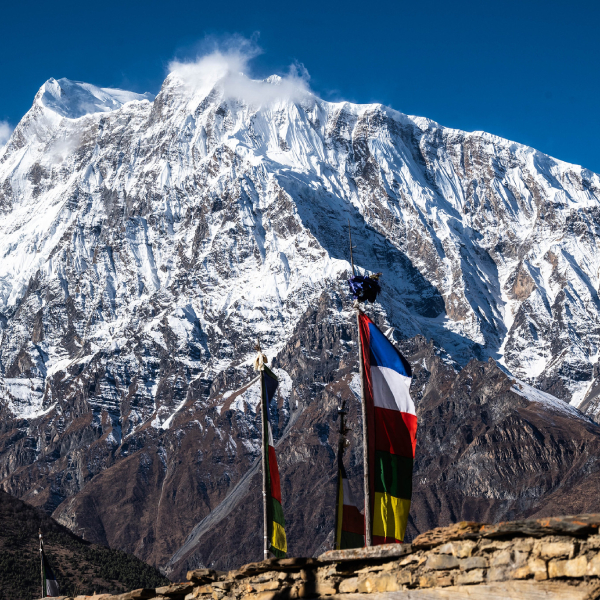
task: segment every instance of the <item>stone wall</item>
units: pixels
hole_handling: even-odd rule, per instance
[[[411,599],[415,600],[470,599],[495,600],[505,598],[591,600],[600,599],[600,514],[499,523],[492,525],[464,522],[449,527],[435,529],[416,538],[412,544],[379,546],[354,550],[326,552],[317,558],[274,559],[248,564],[236,571],[220,572],[209,569],[190,571],[185,582],[150,590],[137,590],[117,596],[94,596],[94,600],[286,600],[327,597],[331,600],[361,600],[368,594],[371,600]],[[76,600],[93,597],[80,596]]]

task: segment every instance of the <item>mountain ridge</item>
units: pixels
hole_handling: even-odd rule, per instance
[[[258,83],[235,73],[204,72],[191,65],[169,74],[155,100],[126,102],[114,110],[95,112],[70,120],[34,102],[0,155],[0,413],[5,424],[0,435],[0,483],[5,490],[42,508],[86,538],[128,550],[157,566],[165,566],[197,524],[217,508],[256,460],[259,450],[254,391],[239,392],[253,377],[250,365],[257,335],[283,382],[273,415],[277,440],[286,430],[281,465],[292,537],[298,538],[297,552],[310,554],[327,542],[330,520],[327,490],[333,476],[334,410],[340,398],[353,398],[356,351],[346,279],[349,275],[347,232],[352,226],[355,265],[361,273],[382,272],[382,294],[372,312],[379,325],[419,360],[434,362],[432,380],[456,396],[439,399],[432,390],[416,412],[430,415],[422,436],[449,428],[460,451],[454,487],[442,483],[450,464],[430,456],[422,474],[438,482],[415,498],[414,533],[436,526],[433,518],[483,520],[482,513],[528,512],[535,504],[522,485],[531,475],[525,470],[499,473],[483,459],[479,472],[466,460],[475,429],[483,447],[497,431],[508,452],[528,454],[538,470],[551,469],[552,477],[531,480],[545,494],[562,494],[563,477],[595,490],[598,475],[589,465],[595,444],[589,423],[562,411],[550,449],[541,450],[518,408],[525,402],[509,381],[520,381],[586,410],[592,419],[598,414],[600,179],[588,171],[495,136],[457,131],[377,105],[324,102],[296,78]],[[215,542],[239,522],[235,518],[210,534],[187,560],[232,566],[226,545]],[[588,469],[580,480],[557,461],[570,433],[583,442],[569,453]],[[478,396],[464,383],[480,369],[499,384]],[[502,405],[502,419],[483,421],[482,404]],[[508,495],[516,477],[521,491],[515,505],[495,498]],[[469,427],[454,418],[453,406],[469,407]],[[249,483],[248,516],[258,511]],[[356,474],[360,456],[354,452],[348,472]],[[308,480],[313,496],[297,486]],[[246,532],[249,556],[255,540]]]

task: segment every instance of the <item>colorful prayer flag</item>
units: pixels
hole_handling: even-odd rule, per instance
[[[342,549],[359,548],[364,547],[364,535],[365,525],[364,516],[360,511],[353,497],[342,460],[341,455],[338,459],[338,509],[337,513],[338,517],[338,521],[336,525],[336,549]]]
[[[411,503],[413,462],[415,453],[417,425],[415,407],[409,392],[412,374],[409,363],[365,314],[360,313],[359,318],[361,338],[368,439],[368,463],[370,467],[371,524],[373,545],[403,542]]]
[[[282,508],[280,482],[278,467],[274,446],[269,414],[269,407],[278,386],[278,379],[265,365],[261,372],[263,396],[263,413],[266,417],[263,422],[265,429],[264,437],[265,441],[267,508],[267,522],[268,526],[267,533],[269,545],[269,549],[276,557],[281,558],[285,557],[287,552],[287,543],[285,531],[285,521]]]

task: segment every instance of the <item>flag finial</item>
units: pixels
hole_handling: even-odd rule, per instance
[[[260,342],[257,337],[257,341],[255,345],[255,350],[258,352],[254,360],[253,366],[255,371],[264,371],[264,366],[268,363],[268,359],[266,355],[262,353]]]
[[[381,289],[378,281],[382,273],[376,273],[368,276],[362,275],[357,276],[353,260],[353,250],[350,220],[348,219],[349,238],[350,248],[350,260],[352,268],[352,276],[348,281],[349,287],[355,301],[353,308],[360,309],[359,303],[368,302],[374,303]]]

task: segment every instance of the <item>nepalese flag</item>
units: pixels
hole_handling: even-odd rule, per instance
[[[58,583],[54,574],[50,566],[47,558],[42,548],[41,551],[42,556],[43,576],[43,587],[44,597],[56,597],[60,596],[59,588]]]
[[[351,492],[348,479],[340,455],[338,469],[338,521],[336,525],[336,549],[347,549],[364,547],[364,539],[365,523],[364,516],[360,511]]]
[[[396,543],[403,542],[411,503],[413,462],[415,454],[417,423],[415,408],[409,392],[412,374],[409,363],[365,314],[360,313],[360,331],[363,354],[363,371],[368,433],[368,463],[370,467],[370,481],[372,544]]]
[[[280,481],[276,456],[274,446],[269,414],[269,407],[278,386],[278,378],[265,366],[261,373],[263,396],[263,412],[267,417],[263,424],[265,428],[265,443],[267,491],[267,514],[269,549],[276,557],[281,558],[285,557],[287,552],[287,543],[285,531],[285,521],[282,508]]]

